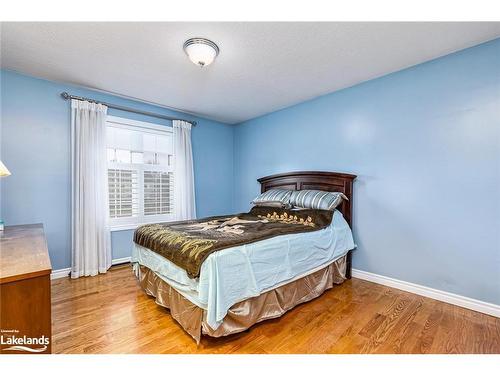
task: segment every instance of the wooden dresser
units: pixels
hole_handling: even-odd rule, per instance
[[[4,232],[0,231],[0,340],[0,353],[5,354],[34,353],[51,353],[51,298],[50,283],[51,265],[48,253],[46,240],[42,224],[34,224],[32,225],[6,226]]]

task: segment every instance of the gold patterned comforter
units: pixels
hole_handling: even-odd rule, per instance
[[[198,277],[202,263],[211,253],[227,248],[259,241],[281,235],[314,231],[325,228],[331,223],[333,212],[331,211],[305,209],[297,211],[272,207],[253,207],[250,212],[227,216],[218,216],[195,220],[143,225],[136,229],[134,236],[134,242],[159,254],[187,271],[189,277],[194,278]]]

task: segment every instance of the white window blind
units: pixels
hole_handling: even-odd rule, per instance
[[[137,217],[139,210],[138,170],[116,169],[108,168],[109,199],[110,218],[131,217]]]
[[[169,172],[149,171],[144,171],[144,215],[154,215],[173,214],[173,202],[172,198],[173,190],[173,173]]]
[[[112,229],[124,229],[133,228],[141,224],[174,220],[173,204],[174,180],[173,169],[174,157],[173,153],[172,132],[170,127],[122,119],[108,116],[107,129],[107,146],[110,224]]]

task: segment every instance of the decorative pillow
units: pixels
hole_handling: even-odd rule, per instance
[[[292,207],[289,203],[285,203],[272,201],[265,201],[261,202],[251,202],[256,206],[261,206],[272,207],[289,209]]]
[[[349,200],[343,193],[337,192],[329,192],[317,190],[301,190],[299,191],[292,191],[290,198],[290,204],[294,207],[299,207],[313,209],[330,210],[334,210],[342,201],[342,199]]]
[[[251,203],[261,206],[265,206],[284,207],[289,205],[289,199],[291,194],[291,190],[279,189],[270,189],[256,197]]]

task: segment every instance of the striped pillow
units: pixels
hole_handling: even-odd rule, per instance
[[[329,192],[317,190],[301,190],[299,191],[293,191],[290,197],[290,204],[294,207],[299,207],[313,209],[330,210],[334,210],[342,201],[342,199],[349,200],[343,193],[337,192]]]
[[[290,196],[292,192],[290,190],[280,189],[270,189],[256,197],[251,203],[261,206],[264,205],[268,205],[275,206],[280,204],[284,207],[288,205]]]

